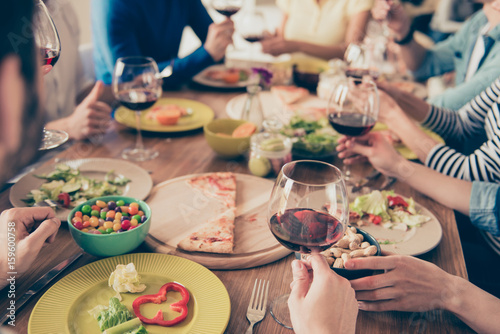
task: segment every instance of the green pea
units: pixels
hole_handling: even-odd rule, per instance
[[[127,212],[123,212],[122,210],[122,216],[128,217],[129,215],[129,213]]]
[[[124,206],[125,204],[126,203],[122,200],[118,200],[116,203],[117,206]]]
[[[100,216],[100,212],[97,210],[92,210],[91,212],[91,216],[98,217]]]
[[[100,218],[105,220],[106,218],[106,212],[100,212]]]
[[[107,230],[106,228],[106,233],[109,234],[112,232],[114,232],[113,228],[108,228]]]
[[[141,216],[139,215],[135,215],[131,218],[134,219],[136,219],[138,222],[141,221]]]

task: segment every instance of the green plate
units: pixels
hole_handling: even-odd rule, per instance
[[[28,328],[28,334],[66,333],[77,334],[100,334],[98,323],[87,311],[100,304],[108,306],[110,297],[115,296],[115,291],[107,283],[110,274],[118,264],[126,264],[133,262],[141,277],[141,282],[147,285],[146,290],[137,294],[122,293],[123,302],[132,312],[132,301],[140,295],[156,294],[163,284],[174,281],[180,283],[186,287],[190,294],[190,300],[188,304],[189,312],[187,318],[181,323],[175,326],[167,328],[154,325],[145,325],[150,334],[161,333],[192,333],[196,334],[223,333],[228,323],[230,315],[230,301],[228,293],[221,281],[208,269],[192,261],[182,258],[164,254],[144,253],[137,253],[108,258],[94,262],[76,270],[63,278],[51,287],[40,299],[31,313]],[[177,316],[167,305],[180,299],[180,294],[176,292],[169,292],[167,302],[159,305],[153,304],[145,304],[141,306],[141,311],[144,316],[152,318],[159,309],[163,309],[165,318],[171,319]]]
[[[168,126],[160,124],[156,120],[147,118],[148,109],[142,112],[141,113],[141,130],[156,132],[180,132],[192,130],[200,128],[211,121],[214,117],[214,112],[210,107],[202,103],[195,101],[186,99],[174,98],[160,98],[152,108],[161,105],[175,104],[184,108],[189,108],[193,111],[192,115],[181,117],[177,124]],[[122,106],[117,109],[115,113],[115,117],[116,121],[124,125],[136,129],[136,123],[135,112]]]
[[[404,157],[409,160],[417,160],[418,156],[410,149],[408,147],[401,143],[402,144],[396,144],[395,147],[398,152]],[[445,143],[444,141],[439,135],[432,131],[426,128],[422,127],[420,128],[428,135],[432,138],[436,140],[440,143]],[[373,131],[379,131],[386,130],[389,128],[384,124],[380,123],[376,123],[375,128],[374,126]]]

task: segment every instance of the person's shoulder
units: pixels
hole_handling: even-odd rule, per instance
[[[488,23],[488,20],[485,14],[483,9],[481,9],[473,14],[464,22],[464,26],[471,25],[475,25],[477,24],[483,26]]]

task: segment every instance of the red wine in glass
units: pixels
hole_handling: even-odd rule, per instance
[[[244,36],[244,39],[248,42],[253,43],[261,41],[263,38],[263,36],[259,36],[255,35],[254,36],[250,35],[251,36]]]
[[[157,93],[151,90],[145,89],[133,89],[129,90],[123,90],[118,93],[118,101],[125,107],[132,110],[137,111],[142,111],[151,107],[156,102],[158,97]]]
[[[270,219],[270,230],[278,241],[290,250],[303,253],[320,252],[329,248],[343,236],[344,232],[344,226],[338,219],[332,216],[327,213],[305,208],[286,209],[283,214],[274,214]]]
[[[233,6],[229,6],[227,7],[219,8],[215,8],[216,11],[225,16],[229,18],[233,15],[237,13],[240,9],[239,7]]]
[[[354,112],[336,112],[328,114],[328,118],[330,123],[335,130],[340,133],[349,136],[360,136],[365,134],[369,132],[374,126],[376,122],[375,118],[360,113]]]
[[[43,48],[41,49],[40,49],[42,61],[42,65],[49,65],[54,66],[58,60],[59,59],[60,51],[55,49]]]

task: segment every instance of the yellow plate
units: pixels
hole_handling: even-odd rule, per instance
[[[169,328],[153,325],[145,325],[150,334],[161,333],[197,333],[201,334],[218,333],[223,333],[228,323],[230,315],[230,301],[228,293],[221,281],[211,272],[204,267],[192,261],[182,258],[164,254],[144,253],[137,253],[108,258],[89,264],[76,270],[63,278],[51,287],[40,299],[31,313],[28,328],[28,334],[66,333],[77,334],[100,334],[98,323],[87,311],[98,305],[108,305],[111,297],[115,295],[115,291],[108,286],[108,279],[111,272],[115,269],[117,264],[126,264],[133,262],[141,277],[141,282],[147,285],[146,290],[137,294],[126,293],[122,294],[124,304],[132,312],[132,301],[140,295],[156,294],[163,284],[174,281],[183,284],[188,290],[190,294],[190,300],[188,304],[189,312],[187,317],[182,323]],[[177,315],[165,304],[144,304],[141,308],[142,315],[152,318],[160,308],[164,311],[164,316],[171,320]],[[176,292],[169,292],[167,302],[169,304],[180,299],[180,294]]]
[[[413,151],[403,144],[399,144],[395,145],[396,150],[404,157],[409,160],[416,160],[419,158],[418,157]],[[444,141],[439,135],[432,131],[426,128],[422,127],[422,129],[427,135],[441,143],[444,143]],[[379,131],[386,130],[389,128],[384,124],[380,123],[376,123],[375,128],[374,126],[373,131]]]
[[[200,128],[211,121],[214,117],[214,112],[210,107],[202,103],[192,100],[177,98],[160,98],[152,108],[155,106],[171,104],[175,104],[181,107],[192,109],[193,115],[181,117],[176,125],[165,126],[159,123],[155,120],[147,119],[146,115],[150,108],[141,113],[141,130],[156,132],[179,132],[192,130]],[[122,106],[117,109],[115,113],[115,117],[116,121],[122,124],[135,129],[136,125],[135,112]]]

